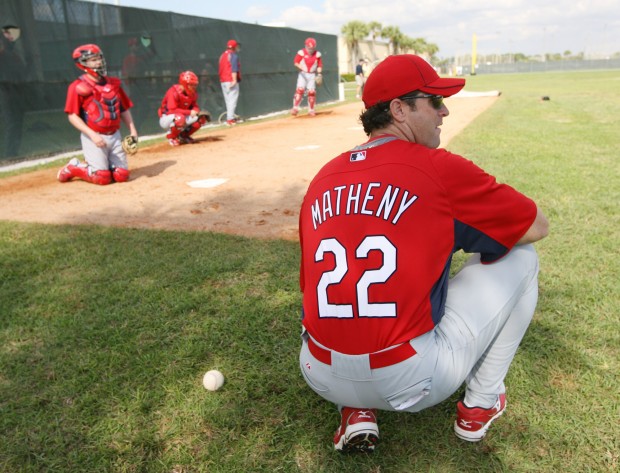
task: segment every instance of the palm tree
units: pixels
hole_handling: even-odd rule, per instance
[[[373,58],[373,62],[377,60],[377,56],[375,50],[375,42],[377,37],[381,35],[381,30],[382,32],[383,27],[381,23],[374,21],[372,21],[367,24],[371,38],[371,41],[370,47]]]
[[[419,45],[417,41],[412,38],[408,36],[404,35],[401,39],[399,45],[402,53],[409,54],[419,54]]]
[[[432,43],[427,43],[424,38],[415,38],[413,41],[415,54],[428,56],[429,60],[438,52],[439,48],[436,44]]]
[[[392,54],[399,54],[400,47],[401,43],[404,38],[403,34],[397,26],[387,26],[381,30],[380,34],[382,38],[388,39],[391,45]]]
[[[436,55],[439,50],[439,46],[437,44],[433,43],[426,43],[426,48],[425,52],[428,54],[431,59]]]
[[[367,24],[356,20],[354,20],[342,26],[341,31],[342,34],[349,50],[351,61],[353,71],[359,58],[359,41],[365,39],[369,33],[369,28]]]

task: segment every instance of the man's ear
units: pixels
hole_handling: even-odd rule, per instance
[[[399,99],[395,99],[391,101],[389,106],[391,114],[395,122],[402,122],[406,119],[406,114],[409,110],[409,105],[403,101]]]

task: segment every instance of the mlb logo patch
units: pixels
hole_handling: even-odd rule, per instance
[[[366,150],[362,151],[352,152],[350,155],[350,162],[354,162],[361,161],[366,159]]]

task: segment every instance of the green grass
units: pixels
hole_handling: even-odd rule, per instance
[[[503,90],[500,100],[450,143],[450,149],[466,156],[535,199],[551,221],[551,236],[536,245],[541,258],[539,308],[508,375],[509,407],[482,443],[470,445],[458,440],[452,432],[456,394],[448,401],[419,414],[380,413],[382,442],[373,455],[342,456],[332,451],[331,436],[339,418],[334,408],[307,388],[298,370],[299,330],[298,250],[297,243],[248,239],[208,233],[149,231],[88,226],[52,226],[0,221],[0,471],[39,472],[418,472],[523,472],[538,471],[613,472],[620,468],[618,299],[619,192],[620,71],[482,76],[468,78],[468,90]],[[201,374],[216,367],[226,375],[225,387],[212,394],[201,387]]]

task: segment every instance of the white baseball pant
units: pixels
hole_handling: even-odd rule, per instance
[[[93,172],[101,170],[109,170],[113,168],[119,168],[128,169],[128,164],[126,155],[122,147],[122,139],[120,130],[111,135],[100,135],[106,143],[106,147],[97,147],[93,141],[86,135],[82,133],[80,135],[81,143],[85,161]]]
[[[235,115],[236,107],[238,102],[239,94],[239,82],[232,86],[232,82],[221,82],[222,91],[224,96],[227,112],[227,120],[235,120]]]
[[[465,382],[465,401],[467,405],[488,408],[496,402],[498,394],[505,392],[504,379],[535,311],[538,293],[538,257],[532,245],[517,246],[498,262],[482,265],[478,254],[473,255],[449,283],[445,314],[435,329],[410,341],[417,354],[392,366],[371,370],[367,355],[354,356],[331,352],[331,366],[320,362],[309,351],[307,341],[308,334],[304,332],[299,365],[306,381],[317,394],[340,406],[414,412],[436,405],[449,397]]]

